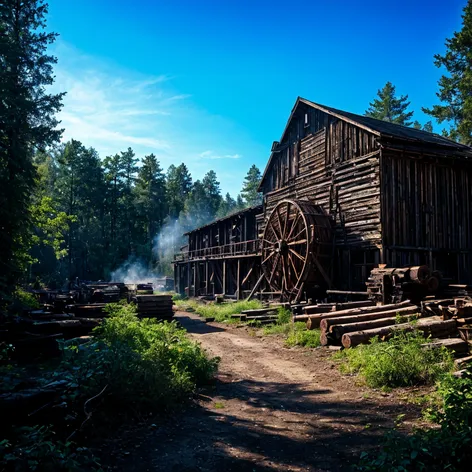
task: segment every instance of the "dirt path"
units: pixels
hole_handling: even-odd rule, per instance
[[[405,428],[419,417],[419,409],[402,400],[402,393],[384,394],[359,387],[354,377],[341,376],[330,359],[332,352],[326,349],[309,350],[285,348],[278,339],[253,337],[246,329],[231,327],[214,323],[206,324],[193,314],[179,313],[176,317],[195,339],[199,341],[212,355],[222,357],[216,384],[203,392],[193,407],[159,427],[151,425],[141,435],[133,436],[116,457],[116,469],[130,471],[170,471],[174,472],[207,471],[333,471],[350,469],[362,449],[377,446],[386,428],[391,428],[399,414],[404,414]]]

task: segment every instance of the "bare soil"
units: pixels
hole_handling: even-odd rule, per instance
[[[357,461],[361,451],[379,446],[386,430],[393,427],[400,414],[404,416],[401,428],[406,431],[420,419],[420,408],[407,401],[412,390],[399,390],[389,394],[363,387],[356,377],[341,375],[332,359],[333,351],[326,348],[312,349],[288,348],[276,337],[259,337],[251,329],[215,323],[205,323],[196,315],[189,313],[177,313],[176,318],[211,355],[222,357],[216,383],[201,391],[189,407],[163,421],[149,424],[123,437],[110,452],[111,468],[124,471],[170,471],[174,472],[219,471],[336,471],[349,470]]]

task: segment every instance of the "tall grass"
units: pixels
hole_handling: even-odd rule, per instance
[[[179,308],[184,309],[188,307],[204,318],[215,318],[215,320],[220,322],[225,321],[230,321],[233,314],[240,314],[241,312],[246,310],[262,308],[262,304],[256,300],[252,300],[248,301],[244,300],[234,302],[230,302],[218,304],[213,302],[206,304],[193,300],[179,300],[174,302]]]
[[[342,359],[341,371],[351,373],[359,373],[365,380],[368,386],[375,388],[384,387],[392,388],[419,385],[431,385],[444,374],[451,371],[453,367],[452,353],[443,347],[439,348],[425,349],[422,345],[427,341],[418,333],[399,333],[387,342],[382,342],[377,339],[372,340],[370,344],[342,351],[336,356]]]
[[[314,348],[320,346],[320,330],[307,330],[305,323],[301,322],[291,323],[291,313],[287,308],[279,307],[278,312],[278,316],[276,324],[264,327],[263,332],[264,335],[280,335],[284,337],[285,343],[289,347],[300,346],[310,348]]]

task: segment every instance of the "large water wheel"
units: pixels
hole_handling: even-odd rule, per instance
[[[311,295],[316,286],[330,286],[329,268],[332,256],[332,227],[328,216],[324,215],[320,208],[304,201],[283,200],[272,210],[265,227],[262,243],[262,268],[269,285],[274,292],[281,292],[283,300],[292,301],[298,301],[303,292]]]

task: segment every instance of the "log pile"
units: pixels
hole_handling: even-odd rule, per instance
[[[432,345],[440,344],[455,351],[456,355],[468,355],[468,343],[458,337],[461,325],[468,329],[468,322],[472,327],[472,299],[460,299],[426,299],[419,306],[407,300],[396,303],[374,306],[359,306],[336,311],[337,306],[333,304],[322,304],[304,307],[305,314],[299,315],[293,315],[293,321],[305,321],[308,330],[320,328],[321,345],[341,346],[347,348],[370,342],[374,338],[387,341],[395,332],[417,330],[427,335],[437,339]],[[454,338],[445,340],[440,338]]]
[[[401,268],[386,268],[383,264],[372,270],[366,285],[369,298],[377,303],[395,303],[408,299],[417,304],[427,296],[438,292],[441,286],[442,276],[438,271],[431,272],[428,266],[425,265]]]
[[[143,295],[139,294],[132,297],[131,301],[136,304],[137,312],[140,317],[152,318],[164,320],[169,320],[174,316],[173,307],[172,295]]]
[[[239,319],[240,321],[251,322],[256,322],[256,321],[260,324],[268,324],[276,322],[278,317],[278,306],[269,307],[259,309],[243,310],[240,314],[236,314],[232,315],[232,319]]]

